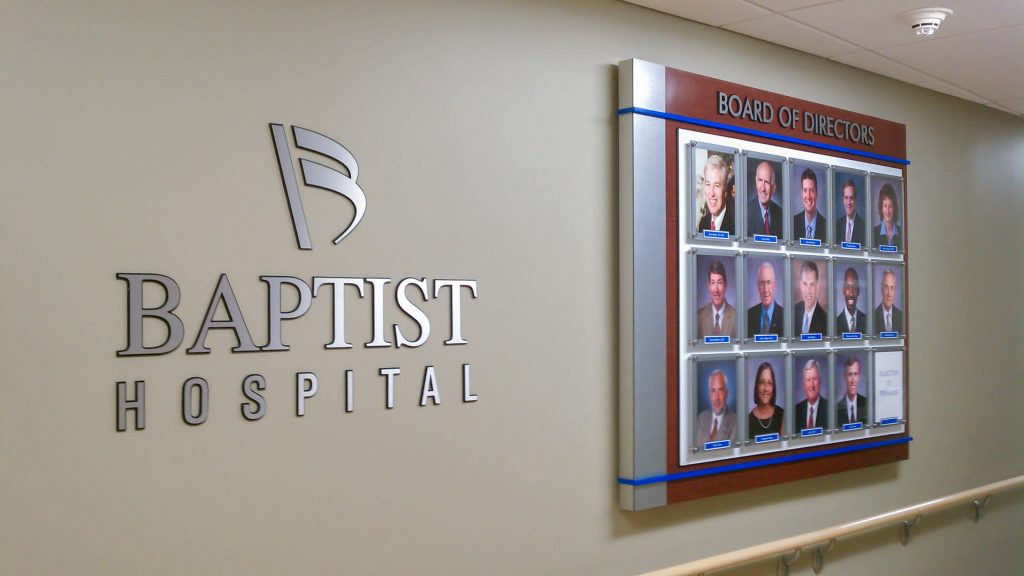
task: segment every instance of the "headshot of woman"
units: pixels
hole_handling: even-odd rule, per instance
[[[784,415],[784,409],[776,404],[776,380],[773,366],[768,362],[762,362],[757,368],[753,390],[754,407],[748,415],[748,438],[753,440],[757,436],[774,433],[782,434]]]
[[[891,184],[886,183],[880,188],[878,200],[878,213],[882,222],[875,228],[875,246],[890,245],[901,249],[901,232],[897,223],[899,219],[899,208],[895,191]]]

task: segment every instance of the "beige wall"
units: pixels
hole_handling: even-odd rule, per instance
[[[1021,361],[1024,307],[1024,122],[1006,114],[760,42],[611,0],[590,2],[120,2],[8,4],[0,27],[1,108],[7,113],[0,145],[3,376],[0,409],[0,574],[630,574],[830,525],[1019,474],[1024,470]],[[617,510],[616,61],[635,57],[906,123],[909,154],[912,444],[910,461],[632,514]],[[265,274],[477,279],[480,297],[462,307],[467,346],[445,346],[447,301],[427,303],[434,333],[421,349],[322,350],[330,329],[325,301],[284,328],[290,352],[231,355],[229,334],[210,336],[211,355],[115,358],[125,339],[125,290],[117,272],[160,272],[179,281],[189,346],[220,273],[229,274],[256,342],[266,342]],[[907,550],[897,545],[895,528],[839,546],[825,573],[1013,573],[1021,567],[1022,498],[1006,495],[978,527],[962,511],[927,519]],[[356,154],[369,204],[364,222],[338,247],[327,242],[345,207],[328,193],[304,195],[317,249],[305,254],[295,249],[267,123],[297,124],[338,138]],[[147,380],[147,430],[114,432],[114,382]],[[181,382],[192,375],[207,378],[212,392],[209,422],[190,428],[180,418]],[[268,415],[259,423],[242,421],[240,381],[254,371],[268,377]],[[322,388],[302,419],[295,416],[295,372],[317,371]],[[429,363],[441,377],[442,405],[419,408],[419,379]],[[369,302],[351,300],[349,329],[355,343],[368,340]],[[379,367],[401,366],[396,409],[385,411]],[[341,373],[356,370],[356,412],[342,413]],[[458,370],[471,363],[476,404],[461,403]]]

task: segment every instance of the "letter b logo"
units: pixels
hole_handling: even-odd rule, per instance
[[[323,155],[337,161],[348,171],[348,175],[311,160],[299,159],[305,185],[332,191],[346,198],[353,204],[355,211],[351,222],[334,240],[335,245],[353,231],[364,215],[366,206],[365,195],[357,183],[358,165],[353,155],[341,144],[321,134],[296,126],[292,126],[295,143],[298,148]],[[307,223],[301,200],[285,129],[281,124],[270,124],[278,161],[297,240],[300,249],[311,250],[312,246]]]

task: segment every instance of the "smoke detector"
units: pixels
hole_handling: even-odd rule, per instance
[[[946,17],[954,13],[951,9],[936,7],[911,10],[903,13],[901,17],[904,21],[910,25],[917,35],[931,36],[937,30]]]

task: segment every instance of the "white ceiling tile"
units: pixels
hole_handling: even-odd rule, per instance
[[[937,0],[937,4],[953,10],[953,14],[943,23],[932,39],[917,37],[899,15],[908,10],[922,7],[921,2],[916,0],[844,0],[837,2],[794,10],[785,15],[868,49],[875,49],[973,33],[999,27],[1024,24],[1024,2],[1019,1],[1009,2],[998,0]]]
[[[770,12],[742,0],[696,0],[692,1],[670,0],[627,0],[628,2],[714,26],[720,26],[727,24],[769,15]]]
[[[859,47],[819,32],[780,16],[775,15],[728,25],[723,27],[729,30],[827,58],[859,51]]]
[[[897,15],[905,10],[890,0],[864,0],[856,2],[843,1],[801,9],[787,13],[787,16],[834,36],[847,40],[864,48],[871,49],[909,42],[915,40],[915,35],[911,33],[909,26],[901,21]]]
[[[902,81],[911,83],[935,80],[927,75],[870,51],[862,51],[832,58],[832,60]]]
[[[1024,24],[996,31],[962,35],[949,38],[934,38],[925,42],[882,49],[879,53],[935,77],[974,93],[981,94],[994,101],[1020,97],[1024,89]],[[994,55],[1003,55],[999,59]]]
[[[748,0],[748,1],[778,13],[805,7],[810,6],[831,3],[837,0]]]
[[[969,92],[949,83],[939,80],[930,80],[913,83],[919,86],[967,100],[987,105],[993,103],[976,94]]]

